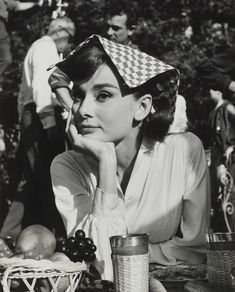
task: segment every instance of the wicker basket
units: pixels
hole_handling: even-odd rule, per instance
[[[82,272],[86,270],[87,268],[84,262],[82,263],[75,263],[71,261],[57,261],[53,262],[49,260],[45,259],[39,260],[25,259],[15,258],[0,258],[1,273],[1,281],[4,292],[10,292],[13,283],[20,283],[23,291],[36,292],[40,291],[38,287],[40,281],[44,281],[46,285],[48,291],[53,292],[65,291],[68,292],[74,292],[77,287],[81,278]],[[62,286],[64,287],[62,290]]]
[[[232,286],[231,275],[231,270],[235,265],[235,243],[234,238],[235,234],[231,233],[214,233],[207,236],[207,266],[208,278],[209,282],[212,286],[223,287],[229,290]]]
[[[209,250],[207,253],[208,276],[209,283],[214,286],[229,287],[231,287],[231,277],[230,275],[231,269],[235,264],[235,250],[229,251],[231,250]]]

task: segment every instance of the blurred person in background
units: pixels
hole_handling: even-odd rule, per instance
[[[43,36],[32,44],[27,53],[24,61],[23,68],[22,80],[18,97],[18,109],[20,120],[20,136],[19,154],[23,156],[23,174],[26,182],[25,187],[28,193],[24,206],[24,225],[28,225],[36,223],[42,224],[51,230],[57,235],[64,235],[64,227],[59,214],[55,206],[54,197],[51,185],[50,174],[50,164],[54,157],[66,149],[65,139],[64,124],[62,117],[63,110],[52,91],[48,83],[49,73],[47,68],[60,60],[60,55],[66,48],[71,38],[75,33],[75,26],[71,19],[67,17],[60,17],[51,21],[49,25],[47,35]],[[13,225],[8,222],[15,216],[9,212],[1,233],[2,236],[9,234],[8,226]]]
[[[10,38],[7,31],[6,26],[7,20],[8,22],[8,17],[9,11],[20,11],[29,9],[36,5],[42,5],[38,2],[23,2],[12,0],[0,0],[0,93],[3,89],[2,86],[3,80],[3,76],[2,76],[8,65],[10,65],[12,61],[10,42]]]
[[[220,191],[227,185],[229,179],[228,174],[232,177],[233,181],[235,181],[235,154],[234,150],[235,146],[235,106],[230,102],[231,97],[228,93],[224,94],[217,90],[210,89],[209,92],[211,98],[215,105],[214,109],[210,113],[208,123],[213,135],[211,149],[211,170],[213,182],[212,205],[215,213],[212,222],[212,227],[216,232],[229,231],[225,224],[223,213],[221,213],[222,201],[218,199],[220,195]],[[234,187],[232,187],[229,201],[233,203],[235,202]],[[230,224],[230,228],[234,231],[234,225],[233,221],[234,215],[232,216],[228,216]]]
[[[211,164],[210,168],[212,184],[212,206],[216,212],[212,217],[212,226],[215,231],[227,231],[228,229],[225,225],[225,221],[221,217],[218,210],[219,208],[221,211],[221,201],[218,201],[218,193],[222,190],[227,188],[228,178],[228,174],[235,178],[234,173],[234,153],[233,149],[234,145],[234,117],[233,115],[235,99],[235,43],[231,44],[228,42],[218,42],[218,38],[222,40],[225,38],[226,34],[222,37],[220,25],[214,24],[212,32],[212,36],[216,39],[217,37],[217,43],[224,44],[218,48],[215,47],[216,54],[204,61],[198,68],[198,76],[203,82],[205,86],[209,90],[211,98],[215,103],[215,108],[211,111],[209,119],[209,126],[212,130],[213,135],[211,145]],[[234,225],[230,227],[234,229]]]
[[[10,38],[7,29],[6,25],[7,25],[9,13],[11,11],[20,11],[27,10],[37,5],[42,5],[41,1],[39,2],[23,2],[12,0],[0,0],[0,94],[4,93],[3,92],[3,75],[8,66],[12,63],[11,47],[10,42]],[[1,116],[0,120],[0,124],[1,130],[3,134],[0,137],[0,146],[1,144],[4,149],[5,147],[5,143],[3,138],[4,134],[4,130],[2,125],[3,121]]]
[[[137,46],[132,42],[131,37],[134,32],[135,29],[137,24],[136,17],[126,9],[121,7],[117,7],[117,8],[114,7],[108,14],[106,20],[106,28],[107,38],[115,42],[137,48]]]
[[[231,45],[227,45],[226,49],[220,51],[211,58],[210,58],[205,61],[199,66],[198,71],[199,76],[208,88],[225,93],[225,95],[227,91],[229,95],[235,93],[235,42]],[[235,102],[235,96],[232,101]]]

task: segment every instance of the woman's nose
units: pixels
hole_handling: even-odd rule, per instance
[[[78,109],[79,112],[81,116],[91,116],[93,111],[94,105],[94,103],[91,98],[87,97],[83,99],[83,102],[82,100]]]

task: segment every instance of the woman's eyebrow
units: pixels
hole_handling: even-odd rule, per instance
[[[110,83],[98,83],[100,84],[95,84],[93,88],[96,89],[100,89],[105,87],[109,87],[119,90],[121,89],[117,86]]]

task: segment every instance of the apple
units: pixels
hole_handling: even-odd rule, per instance
[[[44,226],[38,224],[34,224],[27,227],[20,233],[16,240],[16,245],[15,243],[17,253],[23,254],[25,259],[35,259],[39,260],[44,258],[48,258],[54,253],[56,246],[56,240],[54,234],[48,229]]]

